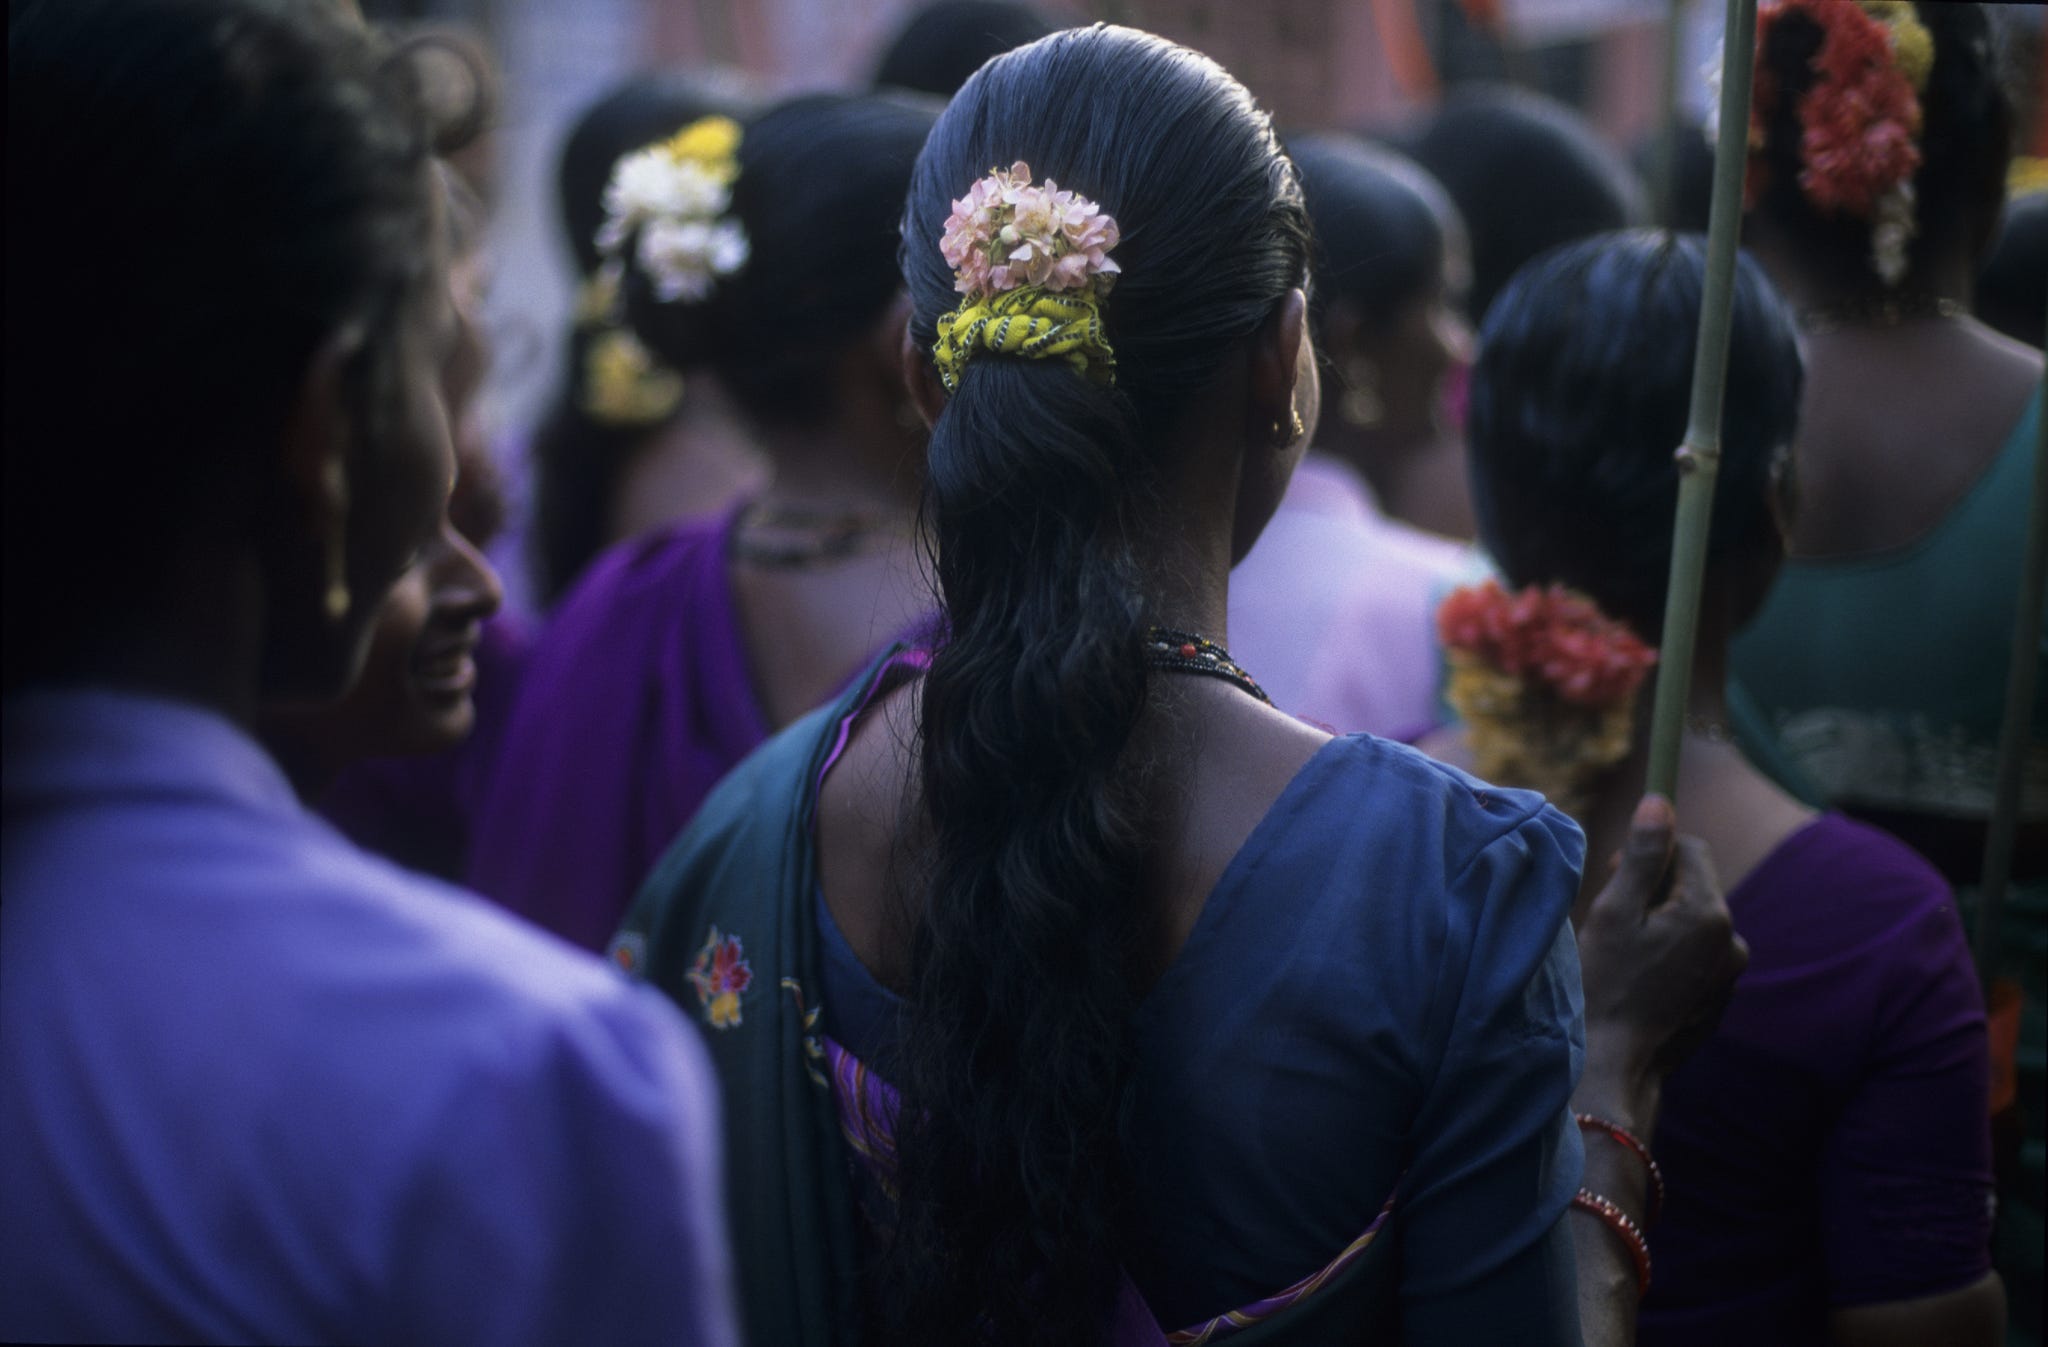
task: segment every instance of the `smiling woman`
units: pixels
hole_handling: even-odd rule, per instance
[[[489,535],[467,537],[456,516],[473,529],[498,512],[481,502],[496,489],[485,444],[463,429],[474,425],[473,404],[488,356],[479,315],[481,233],[474,206],[452,174],[444,171],[443,243],[450,253],[450,290],[438,339],[441,399],[456,440],[456,481],[435,532],[421,547],[377,611],[362,673],[348,696],[331,705],[271,707],[261,721],[262,738],[287,769],[303,799],[320,800],[345,768],[365,760],[433,754],[463,744],[476,725],[479,645],[503,598],[498,578],[481,551]],[[510,680],[518,638],[501,630],[491,646],[497,674]],[[348,829],[362,844],[391,854],[384,838]],[[454,771],[428,772],[431,776],[453,789]],[[436,822],[446,822],[452,811],[435,809]],[[414,812],[426,801],[412,798]]]
[[[514,614],[501,612],[502,588],[484,553],[502,527],[507,507],[476,404],[491,357],[482,318],[487,269],[483,206],[445,164],[439,176],[446,190],[445,239],[450,254],[451,324],[444,344],[440,384],[455,450],[456,480],[437,533],[424,545],[380,608],[362,675],[350,695],[333,705],[270,708],[263,717],[260,734],[303,798],[359,846],[421,873],[454,880],[463,871],[476,802],[487,782],[530,643],[529,628]],[[457,148],[444,137],[436,148],[444,155]]]

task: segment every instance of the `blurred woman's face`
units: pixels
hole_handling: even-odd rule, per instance
[[[478,513],[470,501],[490,491],[488,457],[476,428],[475,401],[488,360],[481,322],[482,271],[475,257],[460,260],[450,271],[450,307],[455,327],[440,368],[439,389],[447,420],[454,428],[460,477],[440,515],[437,532],[391,592],[379,614],[362,681],[349,703],[366,736],[378,742],[377,752],[387,755],[432,752],[455,745],[468,735],[474,723],[475,654],[483,625],[502,605],[499,577],[480,551],[489,538],[465,535],[456,515]]]
[[[1385,418],[1380,429],[1390,438],[1404,441],[1436,438],[1454,426],[1456,409],[1449,406],[1459,379],[1473,358],[1475,339],[1462,313],[1463,298],[1469,286],[1470,266],[1460,239],[1448,239],[1441,268],[1429,287],[1402,310],[1384,341],[1381,369]]]
[[[369,625],[368,646],[356,684],[339,704],[274,716],[267,732],[284,743],[293,756],[333,770],[360,758],[431,753],[455,746],[468,735],[474,724],[475,654],[483,627],[503,601],[498,577],[480,551],[489,538],[465,533],[458,516],[496,519],[495,485],[478,436],[457,435],[461,476],[451,497],[444,484],[434,491],[433,529],[383,597]],[[459,264],[444,280],[445,315],[452,326],[438,339],[439,361],[428,400],[417,387],[404,392],[412,424],[395,432],[414,441],[389,445],[390,492],[406,490],[416,496],[435,460],[433,423],[439,421],[440,455],[448,452],[449,424],[468,426],[487,358],[477,296],[463,287],[478,274]],[[401,379],[417,379],[417,369],[409,369]]]
[[[474,725],[475,654],[484,622],[498,610],[502,597],[497,577],[486,560],[444,514],[436,535],[389,593],[377,617],[363,675],[349,697],[330,714],[348,731],[338,748],[352,747],[361,756],[392,756],[435,752],[461,743]]]
[[[319,473],[321,517],[295,521],[280,514],[272,547],[260,698],[269,706],[331,705],[359,677],[377,613],[390,589],[433,537],[452,482],[453,463],[440,374],[457,335],[439,212],[443,209],[440,184],[423,169],[427,208],[420,219],[419,263],[400,292],[383,298],[383,311],[358,315],[368,328],[357,341],[343,328],[311,368],[284,445],[299,469]],[[337,581],[346,589],[347,607],[338,614],[329,608]],[[282,487],[297,496],[311,483]]]
[[[430,229],[427,264],[403,301],[386,349],[366,356],[374,363],[358,415],[348,497],[349,589],[368,629],[396,581],[423,561],[440,530],[455,473],[445,378],[462,340],[461,319],[452,297],[441,212],[446,209],[438,179],[433,184],[437,212]]]

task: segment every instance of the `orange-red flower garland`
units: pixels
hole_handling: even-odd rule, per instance
[[[1561,585],[1530,586],[1510,596],[1495,579],[1456,590],[1445,599],[1438,612],[1438,635],[1447,649],[1468,652],[1496,670],[1526,679],[1532,676],[1564,702],[1601,710],[1633,696],[1657,657],[1655,649],[1640,641],[1625,624],[1605,616],[1592,600]]]
[[[1593,601],[1560,585],[1531,586],[1511,595],[1492,579],[1453,592],[1438,609],[1437,625],[1451,671],[1447,699],[1462,719],[1477,774],[1501,784],[1540,790],[1568,812],[1578,812],[1585,792],[1603,771],[1626,756],[1633,739],[1635,699],[1658,653],[1635,636],[1626,625],[1604,615]]]
[[[1905,0],[1780,0],[1759,14],[1756,44],[1765,51],[1777,26],[1796,14],[1816,26],[1823,39],[1811,62],[1815,78],[1800,98],[1795,112],[1801,130],[1799,188],[1813,207],[1824,215],[1842,215],[1873,222],[1873,265],[1888,285],[1896,285],[1905,277],[1905,249],[1915,231],[1913,181],[1923,159],[1919,141],[1924,116],[1920,100],[1933,64],[1933,40]],[[1766,184],[1766,126],[1783,96],[1773,71],[1759,63],[1753,87],[1745,202],[1752,207]]]

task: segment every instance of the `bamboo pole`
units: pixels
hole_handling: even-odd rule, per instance
[[[1663,66],[1661,72],[1659,137],[1655,163],[1655,206],[1657,222],[1667,228],[1675,228],[1677,209],[1679,148],[1682,132],[1680,85],[1680,70],[1683,60],[1685,18],[1688,10],[1687,0],[1667,0],[1665,7]]]
[[[1992,979],[1996,927],[2010,882],[2026,750],[2033,733],[2032,706],[2040,656],[2044,602],[2048,602],[2048,405],[2040,417],[2029,522],[2021,574],[1995,782],[1993,809],[1987,836],[1974,945],[1978,973],[1988,987]],[[2044,368],[2044,402],[2048,402],[2048,368]]]
[[[1726,0],[1724,72],[1720,92],[1714,185],[1707,249],[1707,267],[1693,377],[1689,427],[1676,457],[1681,477],[1651,733],[1647,789],[1670,799],[1674,794],[1697,634],[1699,605],[1721,449],[1722,407],[1740,231],[1758,0]]]

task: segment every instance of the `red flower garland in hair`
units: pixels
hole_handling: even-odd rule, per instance
[[[1800,187],[1816,210],[1868,219],[1876,212],[1880,198],[1911,180],[1923,159],[1917,141],[1922,125],[1922,108],[1912,80],[1901,66],[1891,29],[1854,0],[1782,0],[1758,16],[1758,52],[1765,50],[1774,27],[1792,13],[1801,14],[1822,32],[1823,41],[1811,64],[1816,78],[1798,102],[1797,117],[1802,129]],[[1780,98],[1776,82],[1760,64],[1755,81],[1750,130],[1750,149],[1761,150],[1766,138],[1765,124]],[[1758,163],[1752,161],[1745,191],[1751,205],[1762,186]]]
[[[1560,701],[1586,708],[1608,708],[1632,697],[1657,659],[1657,651],[1639,640],[1625,624],[1605,616],[1591,600],[1560,585],[1529,586],[1511,596],[1493,579],[1452,592],[1438,609],[1438,637],[1449,650],[1467,652],[1490,667],[1518,678],[1540,680]]]

